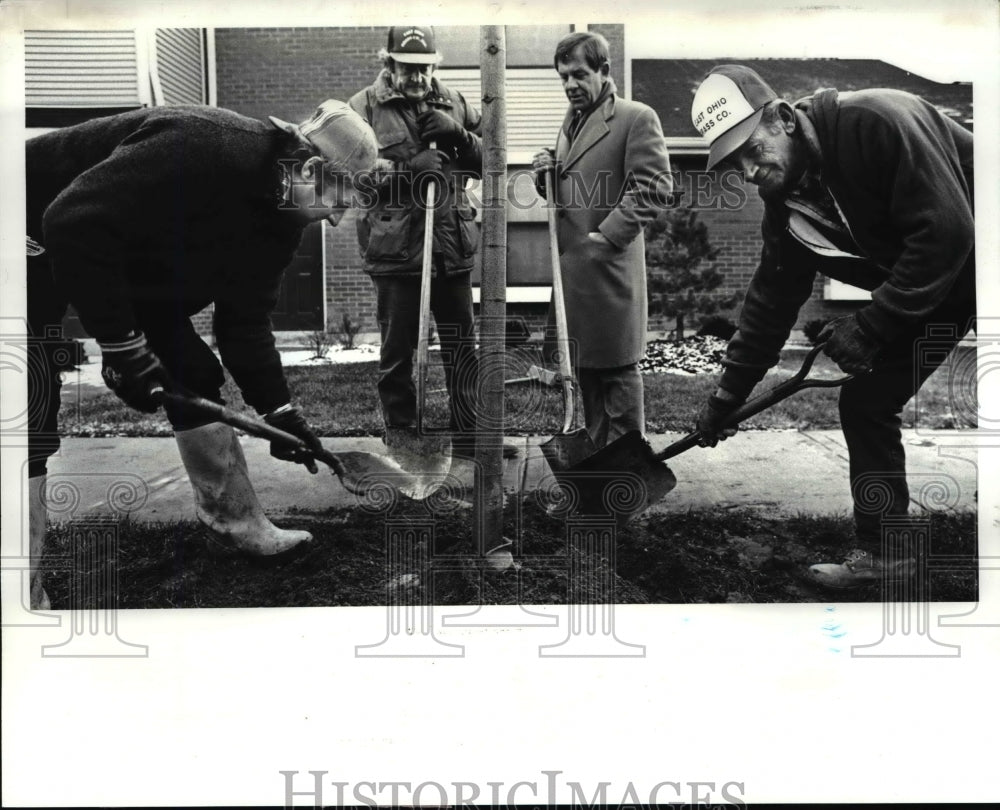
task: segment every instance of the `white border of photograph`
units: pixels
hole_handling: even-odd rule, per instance
[[[481,804],[511,798],[520,803],[574,800],[574,781],[590,800],[603,782],[609,804],[644,802],[661,782],[660,801],[756,802],[982,801],[996,797],[995,776],[1000,627],[931,627],[937,642],[961,647],[958,657],[872,659],[851,656],[851,646],[878,642],[882,626],[882,605],[622,606],[615,611],[616,632],[623,641],[645,645],[646,657],[611,659],[542,658],[538,646],[553,643],[552,631],[535,628],[441,629],[440,639],[461,647],[461,657],[419,659],[356,658],[354,648],[385,636],[385,608],[125,611],[117,618],[120,636],[149,653],[135,658],[81,659],[44,657],[41,648],[64,640],[69,614],[59,612],[63,627],[3,629],[3,805],[280,805],[286,800],[284,771],[295,771],[295,803],[312,807],[310,771],[323,771],[324,802],[356,803],[390,782],[476,785]],[[998,248],[998,20],[995,2],[877,2],[818,8],[812,2],[741,2],[488,4],[450,1],[427,6],[429,17],[417,19],[411,4],[405,21],[476,24],[622,21],[639,29],[628,58],[799,57],[880,58],[933,79],[974,81],[980,314],[1000,324]],[[200,27],[389,25],[398,6],[382,2],[84,2],[36,0],[2,5],[2,230],[3,316],[23,312],[23,80],[18,30],[33,27],[112,27],[117,23]],[[998,569],[998,448],[980,450],[980,545]],[[3,447],[3,555],[19,554],[23,449]],[[996,623],[1000,572],[984,570],[981,621]],[[981,408],[997,408],[999,382],[996,373],[982,375]],[[436,805],[442,798],[431,786],[421,800]],[[4,397],[25,397],[16,384],[4,388]],[[842,634],[835,652],[829,638],[834,623]],[[17,595],[4,590],[5,609]]]

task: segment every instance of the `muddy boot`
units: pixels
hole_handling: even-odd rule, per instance
[[[233,429],[221,423],[212,423],[201,427],[175,432],[176,441],[195,494],[197,516],[202,523],[210,529],[221,544],[256,557],[274,557],[312,540],[312,535],[305,531],[279,529],[266,517],[250,482],[244,454]]]
[[[40,563],[43,552],[46,532],[47,506],[45,494],[46,475],[29,478],[29,557],[30,579],[30,610],[51,610],[50,600],[43,586],[43,575],[40,569]]]

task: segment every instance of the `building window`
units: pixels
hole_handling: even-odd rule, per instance
[[[509,164],[530,164],[531,156],[544,147],[554,148],[558,132],[562,124],[568,104],[558,76],[552,68],[510,68],[506,71],[507,147]],[[481,77],[479,68],[450,68],[443,67],[435,71],[445,85],[460,92],[477,108],[482,109]]]
[[[52,127],[69,125],[95,117],[137,108],[148,104],[148,91],[144,97],[139,68],[143,47],[134,30],[99,31],[53,31],[25,31],[25,89],[26,123],[28,127]]]
[[[185,28],[179,29],[92,31],[41,30],[25,31],[25,92],[26,126],[49,128],[68,126],[88,120],[143,107],[177,104],[204,104],[210,101],[210,62],[206,29]]]

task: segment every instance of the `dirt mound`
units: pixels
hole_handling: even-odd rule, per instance
[[[880,601],[879,588],[832,594],[817,588],[804,576],[810,563],[842,560],[852,543],[851,521],[845,517],[807,517],[772,519],[750,509],[652,515],[615,532],[609,525],[564,523],[546,515],[537,505],[527,501],[505,519],[504,536],[510,539],[514,564],[500,573],[485,569],[480,563],[471,533],[471,511],[457,507],[432,513],[426,503],[398,503],[389,514],[344,509],[292,516],[278,523],[311,530],[316,540],[294,558],[273,566],[215,550],[201,527],[193,522],[104,524],[98,533],[85,521],[52,525],[43,566],[53,607],[189,608],[420,604],[698,603]],[[930,570],[930,596],[935,601],[976,601],[977,595],[975,514],[932,516],[930,544],[936,554],[949,556],[948,570]]]

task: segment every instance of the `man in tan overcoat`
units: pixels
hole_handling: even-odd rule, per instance
[[[549,171],[554,168],[557,174],[558,236],[570,345],[584,406],[586,429],[598,449],[630,430],[645,430],[642,381],[637,365],[646,352],[647,308],[644,226],[669,204],[672,185],[668,155],[657,115],[649,106],[619,97],[610,74],[608,42],[599,34],[582,32],[567,35],[557,45],[554,61],[570,104],[554,148],[541,151],[532,158],[539,192],[544,195]]]

